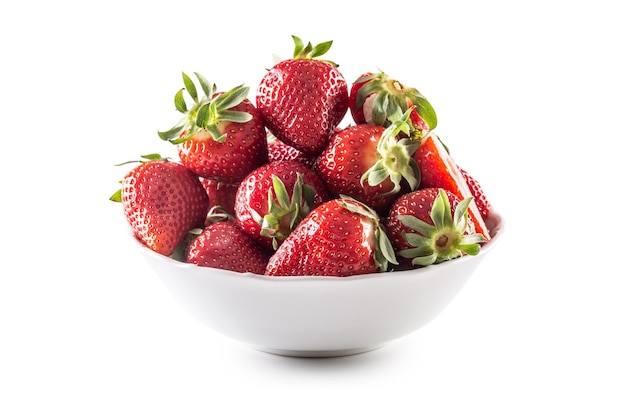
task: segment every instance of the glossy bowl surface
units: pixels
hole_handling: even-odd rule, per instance
[[[487,222],[493,238],[477,256],[466,256],[439,264],[414,270],[380,273],[343,278],[329,277],[270,277],[196,266],[177,261],[153,252],[131,236],[140,252],[174,297],[187,312],[213,330],[262,351],[288,356],[315,357],[343,356],[369,351],[415,331],[432,320],[446,308],[500,239],[504,230],[504,219],[493,211]]]

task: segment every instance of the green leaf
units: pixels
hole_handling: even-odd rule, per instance
[[[378,214],[372,209],[368,206],[349,196],[340,193],[338,204],[349,211],[377,221],[379,220]]]
[[[332,45],[333,41],[327,41],[319,44],[315,45],[309,53],[308,56],[309,58],[313,58],[321,56],[325,54],[329,50]]]
[[[353,84],[365,83],[373,79],[378,77],[378,74],[372,73],[373,74],[365,75],[361,76],[354,81]],[[364,84],[361,88],[365,87],[365,85]]]
[[[200,84],[207,99],[211,99],[216,89],[215,85],[210,83],[205,77],[200,74],[196,72],[194,73]]]
[[[412,264],[415,266],[428,266],[434,264],[437,260],[437,254],[433,252],[432,254],[420,257],[416,257],[412,259]]]
[[[413,103],[416,107],[419,114],[422,118],[427,124],[430,130],[434,130],[438,123],[436,112],[430,103],[426,98],[421,95],[411,99]]]
[[[430,257],[434,253],[431,247],[414,247],[398,251],[398,255],[408,259],[412,259],[416,257]]]
[[[465,245],[466,244],[473,244],[482,243],[487,241],[483,234],[477,233],[474,234],[468,235],[464,235],[462,239],[462,243]]]
[[[196,88],[193,82],[189,76],[187,76],[183,71],[182,75],[183,81],[186,89],[189,94],[192,98],[194,102],[198,103],[198,97]]]
[[[365,101],[368,96],[373,93],[378,91],[380,87],[377,83],[373,82],[369,82],[360,87],[357,94],[355,106],[357,109],[361,108]],[[355,83],[360,81],[362,79],[358,79]]]
[[[377,244],[375,253],[383,256],[378,256],[377,264],[380,265],[379,269],[384,272],[388,269],[388,263],[390,262],[397,265],[398,263],[392,244],[388,236],[383,229],[379,226],[376,231],[376,240]],[[376,254],[375,259],[376,261]]]
[[[257,224],[262,225],[263,223],[263,217],[255,210],[251,208],[249,208],[249,211],[254,220]]]
[[[153,153],[149,154],[141,155],[141,159],[142,158],[146,160],[153,161],[161,160],[163,159],[161,155],[157,153]]]
[[[414,216],[408,215],[398,215],[397,217],[400,222],[405,226],[410,229],[415,231],[424,236],[429,236],[433,234],[436,230],[435,226],[429,224],[421,220]]]
[[[294,42],[294,51],[293,56],[294,58],[299,57],[304,49],[304,44],[302,40],[298,37],[292,34],[292,38]]]
[[[276,175],[272,175],[272,182],[275,194],[278,201],[279,206],[283,208],[288,208],[290,205],[290,197],[288,192],[282,180]]]
[[[225,142],[226,138],[226,134],[223,134],[217,126],[218,125],[212,124],[210,124],[205,127],[207,130],[211,135],[216,142],[221,143]]]
[[[171,141],[172,139],[177,138],[185,126],[186,124],[186,119],[182,119],[179,123],[170,129],[166,131],[159,131],[157,132],[159,137],[163,140]]]
[[[176,145],[184,142],[188,140],[196,134],[200,129],[197,125],[192,125],[187,132],[187,134],[183,137],[179,137],[170,139],[169,142],[172,144]]]
[[[291,198],[289,204],[293,207],[297,207],[298,212],[303,198],[303,177],[301,173],[297,172],[296,176],[296,180],[293,187]],[[307,205],[306,200],[304,205]]]
[[[383,182],[383,181],[389,177],[389,173],[382,163],[381,164],[377,164],[374,165],[372,170],[368,170],[367,173],[369,175],[363,175],[361,179],[361,184],[365,184],[364,183],[366,179],[370,186],[376,186]]]
[[[439,189],[439,194],[438,198],[440,198],[443,202],[443,223],[441,224],[453,226],[454,224],[449,199],[447,195],[443,189]]]
[[[463,253],[473,256],[477,255],[480,251],[480,246],[477,244],[471,244],[467,245],[461,244],[458,248],[461,253],[460,256]]]
[[[313,207],[316,194],[315,188],[308,184],[303,184],[302,191],[303,197],[304,199],[303,210],[307,215]]]
[[[459,233],[463,233],[467,227],[468,221],[468,208],[473,198],[474,197],[468,197],[460,202],[455,210],[454,217],[454,224],[457,225],[457,229]]]
[[[431,239],[425,237],[419,234],[415,233],[410,233],[402,232],[402,236],[410,246],[415,247],[428,247],[431,243]]]
[[[187,108],[183,93],[184,89],[180,89],[175,95],[174,102],[176,109],[183,114],[187,112]]]
[[[439,195],[435,198],[430,214],[430,216],[434,223],[435,227],[439,228],[446,224],[444,220],[446,216],[445,209],[445,203],[442,197],[442,192],[445,197],[445,193],[440,189]],[[447,202],[447,195],[445,199]]]
[[[245,123],[252,120],[253,116],[246,112],[225,110],[218,113],[218,119],[221,121],[228,121],[240,123]]]
[[[196,122],[195,122],[198,127],[206,128],[209,124],[215,122],[211,117],[211,108],[210,104],[203,104],[198,110],[196,117]]]
[[[389,102],[389,95],[386,91],[381,91],[376,97],[372,105],[372,118],[375,125],[383,126],[387,119],[387,110]]]
[[[237,105],[242,103],[247,97],[249,92],[249,87],[245,87],[244,85],[240,85],[235,87],[227,92],[222,94],[215,99],[216,107],[218,110],[222,110],[229,109]]]
[[[117,202],[121,202],[122,200],[122,191],[123,190],[119,189],[109,198],[110,201]]]

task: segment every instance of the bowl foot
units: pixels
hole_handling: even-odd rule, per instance
[[[360,348],[343,349],[333,350],[300,350],[278,349],[271,348],[253,347],[256,349],[263,352],[281,356],[308,358],[326,358],[346,356],[354,355],[368,352],[382,347],[382,345]]]

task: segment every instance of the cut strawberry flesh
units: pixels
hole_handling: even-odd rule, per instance
[[[420,188],[436,187],[446,189],[455,194],[462,200],[469,197],[473,197],[471,190],[458,167],[446,150],[441,141],[431,133],[424,140],[413,156],[420,168],[421,178]],[[476,233],[481,233],[487,240],[491,240],[489,231],[474,199],[472,199],[468,209],[470,219],[474,222]]]

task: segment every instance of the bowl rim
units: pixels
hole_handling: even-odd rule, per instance
[[[478,254],[474,256],[467,255],[437,264],[419,268],[394,271],[377,272],[366,274],[358,274],[344,277],[330,276],[275,276],[261,275],[248,272],[243,273],[229,270],[210,267],[201,267],[191,263],[186,263],[161,254],[152,250],[142,243],[132,232],[129,227],[129,235],[134,246],[144,255],[169,263],[174,267],[183,270],[200,268],[207,271],[206,277],[212,277],[211,271],[224,275],[248,279],[263,281],[286,282],[306,282],[315,281],[344,282],[383,279],[389,279],[391,273],[399,277],[408,275],[412,276],[425,274],[434,269],[440,270],[453,267],[460,263],[468,262],[485,256],[500,240],[506,228],[506,222],[502,215],[492,208],[488,218],[493,225],[490,229],[491,237],[490,241],[484,244]]]

